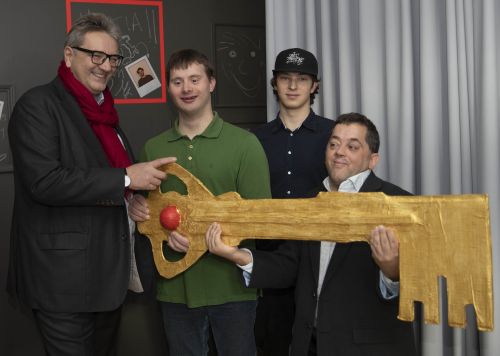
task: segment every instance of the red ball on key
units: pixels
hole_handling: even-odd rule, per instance
[[[180,213],[176,206],[174,205],[169,205],[162,210],[159,217],[161,225],[166,229],[171,231],[176,230],[180,223],[181,217]]]

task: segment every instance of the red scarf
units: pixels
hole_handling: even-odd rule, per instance
[[[132,165],[124,146],[118,137],[118,133],[115,129],[118,125],[119,118],[114,107],[114,100],[108,88],[104,89],[104,102],[99,106],[94,96],[80,81],[76,79],[70,69],[66,66],[64,61],[62,61],[58,69],[58,74],[65,87],[77,101],[83,113],[87,119],[93,131],[99,140],[107,156],[109,162],[112,167],[119,168],[125,168]]]

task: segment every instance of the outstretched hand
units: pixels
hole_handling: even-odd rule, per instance
[[[164,157],[152,161],[134,164],[126,168],[126,171],[131,181],[129,188],[135,190],[153,190],[158,188],[162,181],[166,178],[167,174],[159,169],[158,168],[166,164],[176,162],[176,157]]]
[[[383,226],[377,226],[371,233],[368,241],[370,245],[372,253],[372,257],[386,277],[387,277],[393,281],[399,281],[399,242],[394,231]]]

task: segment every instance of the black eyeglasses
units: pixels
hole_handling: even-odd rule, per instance
[[[114,54],[110,55],[100,51],[94,51],[79,47],[74,46],[76,47],[71,47],[71,48],[90,54],[92,63],[99,65],[101,65],[109,58],[110,65],[113,67],[119,67],[123,59],[123,56],[116,54]]]

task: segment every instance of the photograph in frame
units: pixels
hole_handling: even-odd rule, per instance
[[[134,86],[138,93],[141,98],[161,87],[161,83],[158,77],[150,63],[148,57],[144,56],[125,66],[126,71],[134,85]]]

